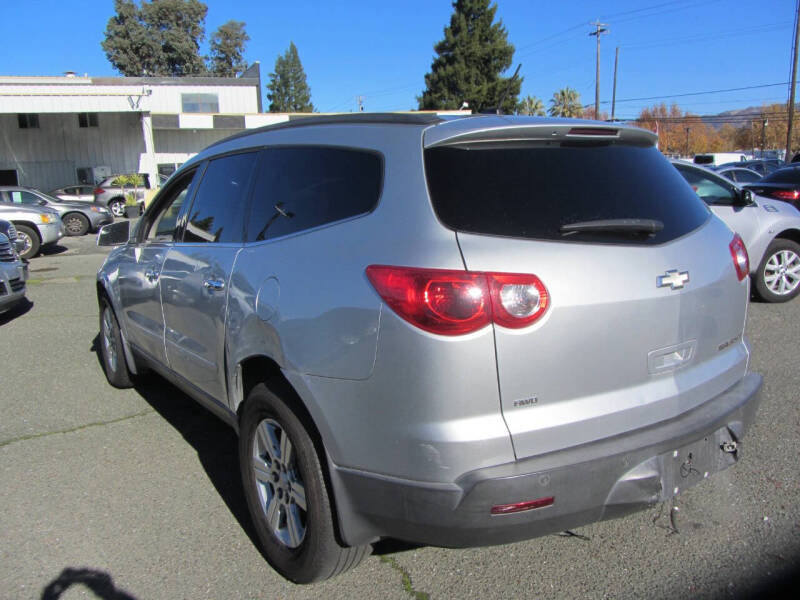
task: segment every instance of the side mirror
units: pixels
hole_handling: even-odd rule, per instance
[[[738,205],[743,206],[751,206],[754,204],[752,191],[748,189],[742,189],[740,195]]]
[[[122,245],[128,242],[130,238],[130,223],[127,219],[103,226],[98,233],[96,242],[97,246],[117,246]]]

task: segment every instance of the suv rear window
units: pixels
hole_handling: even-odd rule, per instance
[[[709,218],[709,211],[669,162],[653,147],[614,145],[564,145],[560,146],[498,147],[444,147],[425,150],[426,174],[432,203],[439,218],[445,225],[457,231],[544,240],[609,243],[660,244],[681,236],[699,227]],[[609,219],[651,219],[663,222],[663,229],[654,235],[584,232],[563,235],[559,228],[570,223]]]

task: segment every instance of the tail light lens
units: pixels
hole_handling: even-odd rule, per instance
[[[549,302],[547,290],[535,275],[474,272],[375,265],[370,265],[366,270],[367,277],[382,299],[402,318],[423,330],[442,335],[460,335],[476,331],[493,322],[501,326],[511,328],[521,328],[531,324],[545,312]]]
[[[749,265],[749,257],[744,242],[738,234],[735,234],[733,239],[729,245],[730,252],[732,256],[735,268],[739,281],[741,281],[748,276],[750,270]]]
[[[772,192],[772,197],[780,200],[795,201],[800,197],[800,191],[796,190],[783,190],[779,189]]]

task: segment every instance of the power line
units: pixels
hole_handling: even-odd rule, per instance
[[[788,84],[787,82],[767,84],[724,89],[685,93],[668,95],[635,98],[617,99],[617,103],[639,101],[663,99],[694,96],[718,93],[723,93],[755,89],[783,86]],[[606,100],[601,102],[601,104],[607,104],[610,102]],[[585,105],[586,108],[591,105]]]

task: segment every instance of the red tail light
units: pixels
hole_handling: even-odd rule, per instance
[[[744,242],[738,234],[735,234],[733,239],[729,245],[730,252],[732,256],[735,268],[739,281],[741,281],[748,276],[750,270],[749,265],[749,257]]]
[[[549,295],[541,281],[535,275],[476,272],[370,265],[366,270],[367,277],[383,300],[402,318],[423,330],[443,335],[460,335],[479,330],[492,322],[507,328],[522,328],[536,321],[546,310],[549,303]]]
[[[105,190],[102,188],[98,187],[93,190],[93,195],[96,196],[100,195],[100,194],[104,193]]]
[[[800,190],[779,190],[781,189],[772,191],[771,196],[777,199],[791,201],[796,201],[800,196]]]
[[[519,512],[546,507],[554,504],[554,497],[544,497],[535,500],[510,504],[497,505],[492,507],[490,511],[493,515],[509,514]]]

